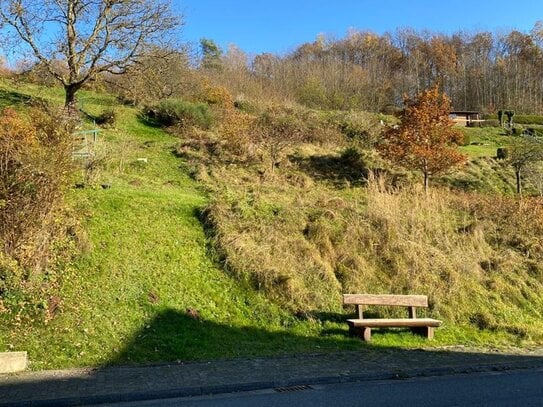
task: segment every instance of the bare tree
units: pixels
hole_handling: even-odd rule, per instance
[[[170,0],[0,0],[0,20],[4,25],[4,30],[11,46],[17,48],[25,48],[61,83],[65,90],[65,107],[72,109],[76,107],[75,95],[84,84],[101,73],[122,74],[143,54],[149,45],[171,38],[170,33],[181,24],[181,19],[172,12]],[[65,70],[58,70],[55,64],[59,59],[65,63]]]

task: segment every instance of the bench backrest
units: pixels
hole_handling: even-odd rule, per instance
[[[364,305],[398,306],[411,307],[421,307],[428,308],[428,297],[424,295],[385,295],[363,294],[343,294],[343,304]]]

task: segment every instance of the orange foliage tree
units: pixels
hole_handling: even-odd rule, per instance
[[[457,151],[456,147],[463,139],[462,133],[453,127],[454,123],[449,119],[450,109],[450,99],[444,94],[440,93],[438,84],[431,88],[420,93],[415,98],[405,98],[405,107],[401,114],[401,124],[385,132],[383,141],[379,146],[380,153],[386,158],[407,169],[421,171],[424,177],[424,188],[427,192],[429,177],[447,170],[454,166],[464,162],[466,157]]]

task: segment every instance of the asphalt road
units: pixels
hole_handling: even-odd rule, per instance
[[[274,389],[242,393],[198,397],[111,404],[106,405],[113,407],[171,407],[175,406],[190,407],[233,406],[237,407],[250,406],[294,406],[298,407],[309,406],[440,406],[543,406],[543,369],[529,370],[421,378],[389,381],[379,381],[312,386],[308,389],[282,392],[278,392]]]

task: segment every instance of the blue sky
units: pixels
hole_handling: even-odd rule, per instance
[[[469,31],[480,30],[507,30],[513,28],[528,32],[537,20],[543,20],[543,0],[487,0],[477,1],[457,0],[453,1],[431,0],[327,0],[244,0],[173,0],[174,8],[185,15],[184,40],[196,43],[202,37],[214,39],[222,48],[233,42],[249,53],[271,52],[280,53],[291,51],[298,44],[314,40],[319,33],[329,34],[338,37],[343,36],[349,28],[353,28],[381,33],[401,27],[409,27],[449,33],[461,30]]]

